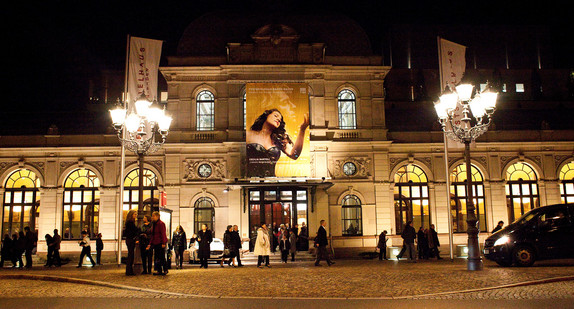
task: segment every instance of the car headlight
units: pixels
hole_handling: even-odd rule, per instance
[[[510,239],[508,236],[503,236],[499,238],[499,239],[495,241],[494,246],[497,246],[506,244]]]

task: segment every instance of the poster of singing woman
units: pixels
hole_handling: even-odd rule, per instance
[[[306,83],[248,83],[246,89],[246,171],[247,177],[297,177],[310,176],[310,160],[309,107],[308,88]]]

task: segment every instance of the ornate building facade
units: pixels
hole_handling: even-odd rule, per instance
[[[381,56],[373,55],[368,37],[356,23],[343,17],[323,16],[311,19],[300,16],[283,17],[270,23],[263,17],[253,19],[209,14],[190,24],[182,37],[177,51],[160,70],[167,83],[167,109],[174,119],[167,142],[160,151],[145,158],[145,209],[158,208],[169,210],[172,231],[179,224],[191,235],[204,222],[220,237],[228,224],[238,224],[243,238],[248,238],[255,225],[261,222],[308,224],[312,240],[320,220],[326,219],[335,251],[371,250],[376,244],[375,236],[387,229],[394,246],[401,245],[400,233],[407,221],[413,221],[415,228],[435,224],[443,245],[448,241],[449,216],[453,218],[454,244],[466,244],[466,174],[461,149],[450,150],[447,173],[445,166],[443,134],[434,124],[431,99],[414,100],[412,72],[385,66]],[[122,207],[124,215],[137,205],[137,157],[127,153],[125,179],[120,179],[120,148],[114,134],[60,135],[56,133],[40,136],[0,136],[0,180],[3,205],[1,212],[3,233],[11,233],[29,225],[37,228],[40,238],[57,227],[63,236],[62,251],[75,252],[80,231],[85,228],[102,233],[107,253],[112,256],[120,237],[118,207]],[[543,126],[536,129],[517,130],[492,127],[472,148],[473,184],[482,240],[499,220],[510,222],[535,206],[574,201],[574,131],[571,127],[556,130]],[[245,85],[253,82],[304,82],[309,88],[311,147],[311,176],[306,178],[284,178],[262,179],[245,177]],[[526,100],[502,94],[499,104],[501,114],[510,117],[515,104],[557,104],[552,102]],[[120,201],[119,182],[125,182],[124,200]],[[39,252],[46,252],[46,246],[40,241]],[[402,129],[401,124],[413,124],[412,129]],[[568,98],[566,106],[571,109],[572,98]],[[230,20],[234,21],[234,31],[230,31]],[[447,176],[451,182],[451,188],[446,187]],[[530,81],[520,87],[530,88]],[[398,96],[403,91],[412,95]]]

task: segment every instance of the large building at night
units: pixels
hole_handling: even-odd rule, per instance
[[[188,25],[175,52],[159,70],[165,80],[166,108],[174,119],[166,144],[157,152],[145,157],[145,208],[160,208],[172,230],[180,224],[190,235],[206,222],[220,238],[228,224],[237,224],[245,239],[259,222],[296,224],[307,223],[312,240],[321,220],[325,218],[335,252],[347,254],[374,249],[377,235],[387,229],[394,247],[402,244],[400,233],[407,221],[413,221],[416,229],[436,224],[444,253],[447,249],[450,215],[456,244],[466,244],[466,171],[461,147],[450,149],[446,173],[443,135],[432,105],[440,93],[436,58],[436,34],[471,43],[469,38],[441,30],[392,28],[383,52],[374,53],[368,34],[354,21],[340,15],[267,17],[217,14],[207,14]],[[555,203],[574,202],[574,128],[572,124],[574,101],[574,73],[555,64],[545,67],[546,49],[524,48],[514,57],[508,46],[481,58],[481,45],[467,53],[467,76],[478,90],[490,80],[501,90],[492,126],[472,147],[472,175],[481,242],[500,220],[508,223],[532,208]],[[40,236],[39,253],[47,252],[42,236],[57,228],[63,236],[62,252],[77,252],[80,232],[84,227],[103,234],[106,256],[113,257],[120,237],[118,207],[122,207],[124,215],[138,204],[138,156],[127,152],[125,178],[120,180],[120,148],[117,136],[109,131],[60,134],[54,127],[44,135],[5,135],[0,137],[0,178],[2,230],[6,234],[34,225]],[[246,85],[250,83],[304,83],[308,86],[310,119],[310,177],[246,178]],[[95,127],[112,124],[107,115],[100,117]],[[121,181],[125,186],[123,202],[119,201]],[[103,114],[111,106],[101,104]]]

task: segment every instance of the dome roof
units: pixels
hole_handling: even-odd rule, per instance
[[[265,25],[283,25],[296,32],[288,35],[298,35],[300,43],[325,43],[327,56],[372,56],[372,51],[368,36],[358,23],[343,15],[297,15],[275,16],[254,13],[250,14],[235,12],[214,12],[202,16],[188,25],[181,38],[177,50],[177,56],[225,56],[227,43],[253,43],[253,36],[258,30],[265,29]]]

